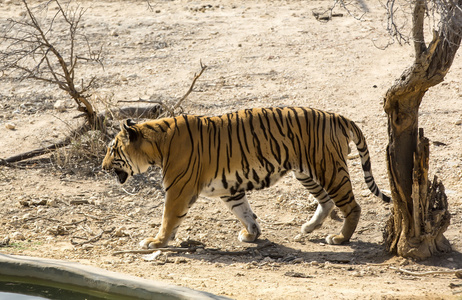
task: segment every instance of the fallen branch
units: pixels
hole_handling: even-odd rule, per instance
[[[127,254],[127,253],[134,254],[151,254],[151,253],[159,251],[164,252],[174,252],[181,253],[190,252],[194,252],[199,248],[197,247],[191,247],[187,248],[179,247],[167,247],[165,248],[146,249],[136,250],[126,250],[116,251],[112,253],[112,255]]]
[[[108,215],[110,216],[99,217],[88,214],[82,212],[78,212],[77,214],[81,214],[85,216],[86,217],[93,219],[97,221],[106,221],[106,220],[114,218],[114,216]]]
[[[163,111],[159,105],[151,105],[153,106],[141,107],[128,107],[117,109],[111,109],[99,114],[96,118],[103,124],[103,121],[130,118],[141,118],[156,119]],[[75,137],[80,136],[91,130],[91,127],[85,124],[75,130],[65,139],[57,143],[48,146],[12,156],[5,159],[0,159],[0,165],[8,166],[12,167],[11,163],[17,162],[50,153],[50,152],[70,145]]]
[[[90,202],[86,199],[73,199],[75,200],[70,200],[69,204],[71,205],[75,205],[90,204]]]
[[[72,140],[70,137],[69,137],[64,140],[55,144],[49,145],[49,146],[37,149],[27,152],[12,156],[5,159],[0,159],[0,165],[11,166],[10,164],[16,162],[28,159],[42,155],[66,146],[70,144]]]
[[[193,253],[200,249],[201,249],[201,254],[203,253],[219,255],[230,255],[235,256],[252,254],[255,250],[259,250],[266,247],[273,245],[273,242],[265,241],[265,242],[253,248],[251,248],[241,251],[224,251],[217,249],[210,249],[204,248],[204,246],[201,242],[200,244],[187,247],[170,247],[150,249],[136,250],[126,250],[116,251],[112,253],[112,255],[127,254],[125,253],[136,254],[150,254],[157,251],[166,252],[172,252],[183,253],[188,252]]]
[[[439,274],[455,274],[457,278],[462,278],[462,269],[449,271],[435,271],[419,272],[415,272],[406,270],[402,268],[390,267],[390,269],[396,270],[400,272],[408,275],[417,276],[423,276]]]
[[[75,226],[79,224],[87,221],[87,218],[85,218],[79,221],[74,221],[70,223],[67,223],[62,226],[67,227]]]
[[[103,230],[97,235],[92,238],[85,241],[78,243],[79,242],[74,242],[71,238],[71,244],[79,246],[86,244],[95,242],[102,238],[102,236],[106,233],[110,233],[115,230],[115,227],[112,228],[108,230]]]

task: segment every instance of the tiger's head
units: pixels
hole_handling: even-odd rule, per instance
[[[107,152],[102,164],[102,168],[107,171],[114,170],[121,184],[125,183],[127,179],[135,174],[146,172],[150,165],[148,155],[143,150],[144,139],[141,126],[129,119],[120,123],[121,130],[111,142],[108,147]]]

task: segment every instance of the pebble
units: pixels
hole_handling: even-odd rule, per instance
[[[49,199],[51,200],[47,200],[46,205],[52,207],[58,207],[59,205],[58,200],[54,199]]]
[[[6,123],[5,126],[5,128],[10,130],[14,130],[16,129],[16,125],[13,123]]]
[[[363,277],[363,274],[361,272],[357,271],[356,271],[352,273],[352,276],[355,277]]]
[[[301,263],[305,260],[303,258],[299,257],[300,258],[294,258],[296,259],[292,260],[291,264],[292,263],[294,264]]]
[[[462,119],[460,119],[456,121],[455,124],[456,125],[462,125]]]
[[[126,228],[122,226],[122,227],[117,228],[114,233],[113,235],[116,237],[122,237],[127,235],[126,231],[125,233]]]
[[[90,244],[84,244],[83,246],[82,244],[82,249],[85,250],[90,250],[94,248],[94,245]]]
[[[153,261],[157,259],[157,258],[163,253],[159,250],[155,252],[147,255],[144,255],[142,256],[143,260],[148,261]]]
[[[62,112],[66,111],[67,106],[66,105],[66,101],[64,100],[59,100],[54,103],[54,109],[58,111],[58,112]]]
[[[294,241],[297,242],[302,242],[304,240],[304,236],[302,234],[298,234],[294,237]]]
[[[361,196],[363,197],[367,197],[371,194],[370,190],[366,189],[368,190],[364,190],[361,192]]]
[[[12,238],[15,240],[24,240],[26,239],[24,235],[20,232],[15,232],[12,234]]]

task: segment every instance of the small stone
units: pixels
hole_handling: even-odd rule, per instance
[[[174,261],[175,264],[186,263],[187,263],[187,260],[181,257],[177,257]]]
[[[293,259],[291,263],[296,264],[301,263],[305,260],[304,259],[300,257],[298,258]]]
[[[10,237],[8,236],[7,236],[2,240],[0,242],[0,247],[4,246],[8,246],[10,241]]]
[[[361,194],[362,197],[367,197],[371,194],[370,190],[366,189],[362,191]]]
[[[455,124],[456,125],[462,125],[462,119],[460,119],[456,121]]]
[[[125,233],[126,228],[122,226],[122,227],[117,228],[114,233],[113,236],[118,237],[128,236],[127,235],[126,231]]]
[[[24,235],[20,232],[15,232],[12,234],[12,238],[15,240],[24,240],[26,239]]]
[[[157,258],[163,253],[159,250],[155,252],[147,255],[142,256],[143,260],[148,261],[153,261],[157,259]]]
[[[10,130],[14,130],[16,129],[16,125],[13,123],[6,123],[5,126],[5,128]]]
[[[66,235],[68,234],[68,230],[63,226],[61,225],[57,225],[52,227],[47,230],[49,234],[51,234],[55,236],[62,235]]]
[[[46,205],[52,207],[58,207],[58,201],[55,199],[51,199],[46,201]]]
[[[297,242],[301,242],[305,239],[304,238],[302,234],[298,234],[294,237],[294,241]]]
[[[66,101],[62,100],[59,100],[55,102],[54,106],[55,110],[59,111],[57,112],[62,112],[66,111],[67,106],[66,105]]]
[[[94,245],[90,244],[84,244],[83,246],[82,244],[82,249],[85,250],[90,250],[94,248]]]
[[[275,261],[275,260],[268,256],[266,257],[261,261],[264,263],[271,263]]]

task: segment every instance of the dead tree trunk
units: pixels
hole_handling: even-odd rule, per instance
[[[384,235],[388,251],[403,257],[412,257],[418,259],[424,259],[439,251],[450,251],[450,246],[443,234],[449,225],[450,217],[442,183],[438,183],[436,177],[432,184],[428,179],[428,168],[429,152],[428,141],[418,129],[418,113],[420,104],[424,95],[429,88],[442,82],[452,63],[461,41],[460,7],[462,0],[447,7],[440,30],[434,34],[431,42],[427,47],[424,38],[424,19],[427,7],[425,1],[417,0],[414,7],[413,18],[413,35],[416,57],[413,65],[403,72],[401,76],[386,93],[384,104],[384,109],[388,116],[388,122],[389,144],[387,150],[387,157],[389,176],[393,202],[393,214],[388,222]]]

